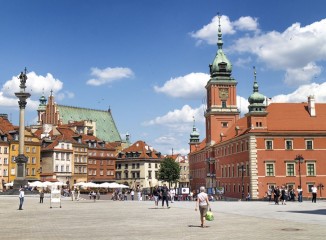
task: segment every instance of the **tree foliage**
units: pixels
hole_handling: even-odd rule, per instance
[[[179,180],[180,174],[180,167],[178,162],[177,162],[173,159],[169,157],[168,157],[164,159],[160,165],[160,170],[159,168],[158,176],[159,180],[168,182],[170,186],[172,184],[170,183],[176,182]]]

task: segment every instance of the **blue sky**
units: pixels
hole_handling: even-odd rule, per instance
[[[209,64],[215,59],[218,23],[217,13],[220,13],[225,53],[233,65],[233,76],[237,81],[238,104],[242,115],[247,112],[247,99],[252,92],[253,76],[253,66],[256,67],[259,91],[274,102],[299,102],[306,101],[308,95],[315,95],[316,102],[326,102],[326,78],[325,74],[326,46],[326,4],[321,0],[316,0],[311,3],[303,0],[287,1],[232,0],[228,1],[212,0],[139,0],[104,0],[90,1],[70,0],[44,1],[39,0],[23,1],[1,1],[0,12],[0,113],[7,113],[14,124],[18,124],[18,104],[14,94],[19,86],[17,76],[26,66],[28,70],[27,90],[33,95],[26,106],[26,124],[36,123],[38,100],[43,91],[48,98],[51,88],[58,104],[104,110],[111,108],[117,127],[123,138],[128,131],[132,142],[142,140],[164,154],[171,154],[172,148],[175,153],[188,154],[188,144],[194,117],[202,140],[205,136],[204,123],[205,95],[205,85],[209,78]]]

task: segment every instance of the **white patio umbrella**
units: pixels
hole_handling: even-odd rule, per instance
[[[85,187],[96,188],[100,187],[100,185],[92,182],[88,182],[83,185]]]
[[[13,182],[8,183],[4,184],[4,186],[8,187],[12,187],[13,186]]]
[[[109,188],[110,184],[111,183],[105,182],[98,185],[102,188]]]
[[[30,185],[28,186],[35,187],[47,187],[47,185],[42,182],[38,181],[33,182],[27,183]]]
[[[73,185],[75,186],[83,186],[87,183],[83,182],[79,182],[75,184]]]
[[[119,184],[120,186],[120,188],[129,188],[129,186],[123,184]]]
[[[109,188],[121,188],[121,185],[117,183],[113,182],[115,183],[109,183]]]
[[[66,186],[67,184],[63,182],[54,182],[53,181],[52,186]]]

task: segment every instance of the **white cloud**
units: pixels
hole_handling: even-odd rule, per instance
[[[307,83],[313,79],[313,77],[321,73],[321,67],[317,65],[319,61],[326,61],[326,18],[319,21],[303,27],[298,22],[292,25],[283,32],[272,31],[265,34],[256,35],[252,37],[247,36],[237,40],[234,45],[229,48],[230,50],[241,53],[251,53],[257,56],[259,61],[263,62],[270,68],[278,70],[285,70],[286,72],[285,80],[287,84]],[[303,74],[299,74],[301,68],[304,71]]]
[[[37,95],[41,95],[44,92],[48,92],[52,91],[57,92],[61,90],[63,86],[63,83],[59,80],[54,78],[52,74],[48,73],[45,77],[40,75],[38,75],[34,72],[29,72],[31,73],[27,73],[26,90],[26,92]],[[11,97],[15,96],[14,93],[20,91],[20,81],[17,76],[13,76],[12,79],[7,81],[3,86],[1,90],[4,94],[5,95]]]
[[[56,99],[61,100],[66,99],[64,98],[68,98],[70,99],[74,98],[75,94],[73,92],[67,91],[63,91],[65,92],[60,92],[56,95]]]
[[[207,83],[210,77],[208,74],[202,73],[190,73],[190,74],[183,76],[171,79],[165,83],[162,87],[154,86],[154,90],[159,93],[163,93],[169,96],[177,98],[201,98],[205,96],[205,86]]]
[[[244,16],[246,17],[241,17],[233,23],[234,27],[238,29],[238,30],[245,31],[258,31],[258,23],[257,18],[253,18],[249,16]]]
[[[240,114],[243,115],[247,113],[248,111],[249,102],[248,101],[246,98],[239,96],[237,96],[237,106],[240,111]]]
[[[156,118],[147,122],[142,123],[146,126],[155,125],[164,125],[172,128],[179,129],[179,130],[184,129],[183,125],[188,122],[188,124],[193,122],[193,117],[194,117],[196,121],[204,122],[204,113],[205,105],[201,105],[200,107],[194,109],[192,108],[188,105],[184,105],[181,109],[176,109],[167,113],[166,115],[160,117],[156,117]],[[189,127],[187,125],[187,131],[189,131]]]
[[[37,109],[39,103],[38,100],[33,100],[33,97],[39,98],[44,92],[50,92],[51,90],[56,93],[60,91],[63,87],[63,83],[59,80],[54,78],[52,74],[49,73],[45,76],[38,75],[34,72],[29,72],[31,73],[27,73],[26,92],[29,92],[32,96],[27,101],[27,110],[31,109],[33,110]],[[20,91],[20,81],[17,76],[13,76],[11,80],[6,81],[2,88],[0,92],[0,106],[7,107],[18,107],[18,102],[17,104],[18,99],[16,98],[15,93]]]
[[[111,82],[126,78],[131,78],[135,75],[134,74],[132,70],[128,68],[124,68],[120,67],[112,68],[109,67],[104,69],[95,68],[91,68],[91,75],[95,77],[95,78],[88,80],[87,83],[89,85],[98,86],[111,83]]]
[[[312,61],[302,68],[290,68],[286,70],[285,78],[284,82],[289,85],[295,86],[295,85],[299,86],[299,85],[308,83],[316,76],[320,75],[322,70],[322,68],[314,63]]]
[[[313,95],[315,96],[316,103],[321,102],[325,103],[326,101],[326,82],[325,82],[321,84],[314,83],[307,85],[303,85],[301,86],[293,92],[286,95],[284,94],[277,95],[272,98],[272,102],[307,102],[308,96]]]
[[[255,32],[259,31],[258,28],[258,23],[256,18],[253,18],[249,16],[239,18],[239,19],[234,22],[231,22],[228,16],[222,15],[220,20],[221,22],[221,26],[222,34],[229,35],[235,34],[236,30],[245,31],[255,31]],[[202,43],[205,42],[209,44],[213,45],[217,43],[217,38],[219,21],[218,16],[215,16],[211,21],[211,22],[195,32],[191,32],[190,34],[193,38],[197,39],[197,45]]]

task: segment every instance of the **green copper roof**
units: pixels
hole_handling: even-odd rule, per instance
[[[110,110],[107,111],[90,109],[75,107],[61,105],[57,105],[60,115],[60,117],[63,123],[66,124],[70,121],[74,121],[91,120],[96,122],[96,135],[98,138],[107,142],[112,142],[121,141],[121,138],[112,116]]]
[[[265,99],[265,97],[263,94],[259,93],[259,88],[258,84],[256,80],[256,71],[254,66],[254,77],[253,92],[248,99],[248,100],[250,104],[248,107],[250,112],[255,111],[265,111],[266,107],[264,103]]]
[[[230,75],[230,74],[232,71],[232,65],[224,53],[222,49],[223,44],[222,37],[221,27],[219,21],[218,36],[218,40],[217,44],[218,48],[215,58],[210,66],[210,71],[211,77],[213,77],[221,75]],[[219,18],[220,20],[220,15]]]
[[[199,142],[199,136],[200,136],[198,132],[197,131],[196,127],[195,126],[195,119],[193,119],[193,130],[191,134],[190,135],[190,141],[191,143],[195,142]]]
[[[45,110],[46,108],[47,99],[45,98],[44,93],[39,99],[40,104],[39,105],[38,110]]]

